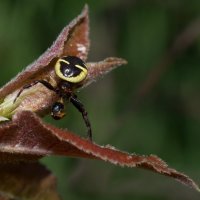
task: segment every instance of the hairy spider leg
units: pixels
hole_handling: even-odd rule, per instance
[[[91,125],[89,120],[87,111],[85,110],[84,105],[80,102],[81,101],[77,99],[76,95],[73,96],[73,94],[69,99],[72,104],[77,108],[79,112],[81,112],[83,118],[87,128],[88,128],[88,136],[91,141],[92,141],[92,132]]]
[[[56,87],[55,89],[49,82],[48,82],[44,80],[37,80],[33,82],[24,86],[22,87],[24,88],[21,88],[14,100],[13,102],[15,103],[17,99],[25,89],[27,89],[39,83],[43,84],[46,88],[57,93]]]

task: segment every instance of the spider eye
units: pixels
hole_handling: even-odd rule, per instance
[[[88,73],[87,68],[85,64],[80,58],[73,56],[66,56],[68,57],[63,57],[59,59],[58,60],[55,65],[55,72],[57,76],[63,80],[73,83],[78,83],[82,81],[86,78],[87,74]]]

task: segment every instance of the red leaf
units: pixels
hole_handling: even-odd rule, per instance
[[[11,93],[18,88],[29,82],[35,80],[33,79],[38,79],[38,75],[41,77],[50,76],[48,70],[53,71],[54,69],[52,66],[54,62],[52,61],[56,58],[60,57],[64,55],[73,55],[79,57],[84,60],[86,60],[88,52],[89,46],[89,37],[88,39],[89,33],[88,8],[86,5],[81,14],[72,21],[69,25],[64,28],[58,37],[50,48],[34,62],[31,64],[22,72],[15,78],[0,89],[0,99]],[[45,69],[45,74],[44,72]]]
[[[55,60],[64,55],[74,55],[86,60],[89,45],[88,32],[88,10],[86,6],[81,15],[80,15],[66,27],[63,30],[51,47],[37,60],[4,87],[0,89],[0,117],[7,117],[13,119],[5,123],[0,126],[0,162],[11,162],[36,160],[43,156],[52,155],[61,155],[103,160],[117,165],[131,167],[138,167],[145,168],[164,175],[172,177],[181,182],[199,191],[198,186],[187,176],[168,167],[164,161],[153,155],[147,156],[141,156],[127,153],[117,150],[113,147],[109,146],[100,146],[67,131],[61,130],[48,124],[44,124],[34,113],[44,114],[56,99],[55,95],[40,84],[28,89],[28,93],[20,102],[12,103],[15,98],[18,90],[26,84],[39,79],[43,79],[47,80],[52,84],[56,83],[57,85],[54,69]],[[83,87],[90,83],[117,66],[127,63],[125,60],[117,58],[108,58],[101,62],[95,63],[88,63],[89,74],[84,83]]]
[[[45,80],[52,84],[53,86],[57,85],[59,81],[54,71],[55,62],[59,57],[71,55],[79,57],[84,60],[86,60],[89,48],[89,27],[88,12],[88,8],[86,5],[81,14],[76,18],[68,25],[62,31],[51,47],[32,64],[30,65],[22,72],[15,78],[0,89],[0,102],[4,100],[4,101],[0,106],[0,118],[11,118],[14,113],[20,110],[29,110],[34,112],[42,116],[49,113],[51,105],[57,100],[58,96],[53,92],[49,90],[40,84],[38,84],[28,90],[28,95],[23,92],[23,95],[25,95],[21,101],[15,104],[9,103],[14,100],[17,94],[17,91],[26,84],[33,82],[35,80]],[[97,63],[87,63],[88,69],[88,75],[86,79],[83,83],[83,87],[87,85],[116,67],[126,63],[126,61],[122,59],[118,58],[109,58]]]
[[[0,151],[3,155],[7,155],[3,157],[4,161],[23,160],[25,161],[33,159],[37,159],[43,156],[50,155],[62,155],[76,157],[81,157],[93,159],[98,159],[110,162],[111,163],[117,165],[129,167],[135,167],[144,168],[167,176],[172,177],[184,184],[193,188],[199,191],[199,189],[195,182],[187,176],[173,169],[168,167],[166,163],[156,156],[152,155],[148,156],[142,156],[134,154],[129,154],[125,152],[120,151],[109,145],[105,146],[100,146],[86,139],[81,138],[77,135],[70,133],[70,132],[59,129],[48,124],[44,124],[36,115],[31,112],[27,111],[17,112],[13,119],[13,122],[9,122],[1,127],[0,132],[0,138],[1,142]],[[0,158],[2,162],[2,157],[0,154]]]
[[[87,86],[91,83],[95,81],[99,78],[106,74],[115,68],[121,65],[127,64],[127,61],[123,59],[119,58],[111,57],[99,62],[87,63],[88,69],[89,67],[88,75],[85,81],[84,82],[83,87]]]

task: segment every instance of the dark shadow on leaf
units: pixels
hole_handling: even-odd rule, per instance
[[[0,199],[5,199],[9,200],[14,199],[41,199],[58,200],[60,199],[57,193],[56,188],[56,180],[54,176],[43,166],[40,164],[36,162],[37,163],[26,163],[4,164],[0,164],[0,175],[1,179],[0,184]]]

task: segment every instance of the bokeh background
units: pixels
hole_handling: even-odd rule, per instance
[[[99,1],[43,0],[28,1],[24,0],[0,0],[0,85],[2,86],[35,59],[49,47],[58,34],[66,24],[80,13],[85,3],[88,3],[90,10],[90,26],[91,49],[88,61],[98,61],[110,56],[122,57],[128,60],[128,65],[119,68],[106,76],[101,80],[80,92],[79,96],[87,109],[92,124],[95,142],[102,145],[110,144],[125,151],[141,154],[155,154],[161,157],[171,166],[189,175],[200,184],[200,66],[200,0],[103,0]],[[171,179],[145,170],[122,168],[98,161],[60,157],[51,157],[41,160],[58,177],[58,190],[64,200],[69,199],[75,200],[80,199],[113,199],[117,200],[126,199],[148,200],[187,199],[199,199],[200,195],[196,192],[182,185]],[[59,122],[54,122],[49,116],[45,120],[58,126],[67,128],[82,136],[86,135],[86,129],[80,114],[69,104],[67,117]]]

